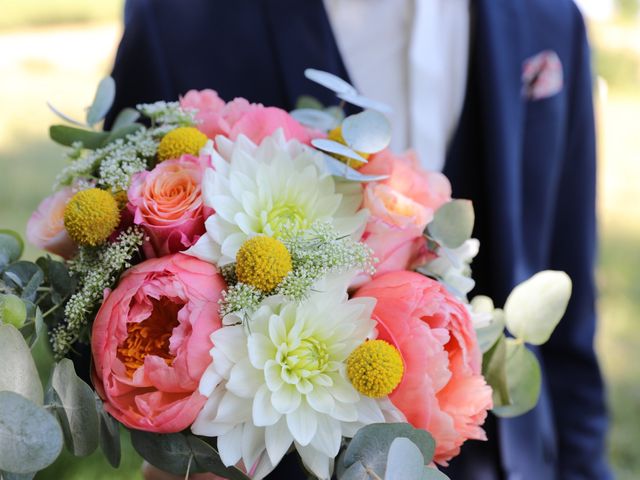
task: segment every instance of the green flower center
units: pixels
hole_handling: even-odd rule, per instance
[[[326,344],[312,337],[301,340],[297,345],[292,346],[285,344],[281,345],[278,349],[276,360],[282,368],[282,377],[284,381],[290,384],[297,384],[300,380],[309,378],[324,372],[329,364],[329,353]]]
[[[301,209],[299,205],[293,204],[282,204],[274,206],[267,214],[264,221],[265,227],[269,227],[271,232],[266,231],[265,233],[278,237],[289,230],[298,231],[309,227],[310,223],[306,216],[305,212]]]

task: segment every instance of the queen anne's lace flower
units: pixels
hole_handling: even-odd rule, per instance
[[[306,302],[287,302],[276,296],[267,298],[246,324],[222,328],[210,336],[215,347],[211,351],[213,361],[201,379],[200,392],[210,398],[191,428],[195,434],[218,437],[219,454],[226,465],[233,465],[242,459],[244,464],[268,473],[282,458],[293,442],[308,469],[321,479],[330,478],[334,459],[339,451],[342,438],[353,436],[362,425],[389,420],[402,421],[402,416],[386,399],[378,400],[361,395],[347,379],[346,361],[350,354],[374,332],[375,322],[370,318],[374,303],[368,299],[348,300],[345,281],[322,284],[322,291],[313,293]]]
[[[284,234],[286,229],[300,230],[309,228],[316,221],[329,221],[340,235],[348,235],[362,231],[368,212],[359,209],[362,201],[360,184],[354,183],[337,183],[325,169],[322,154],[294,140],[286,142],[282,130],[277,131],[257,146],[241,134],[235,143],[221,136],[216,138],[216,151],[210,143],[204,150],[212,156],[213,169],[206,170],[202,186],[204,203],[216,211],[206,222],[207,233],[186,253],[222,266],[234,261],[237,252],[245,240],[259,234],[278,238]]]

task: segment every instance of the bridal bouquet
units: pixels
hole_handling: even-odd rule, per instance
[[[487,297],[466,298],[473,287],[470,264],[480,245],[472,236],[474,216],[470,201],[451,199],[451,187],[445,175],[423,170],[413,152],[398,154],[388,149],[391,133],[384,106],[360,95],[351,85],[328,73],[308,69],[307,78],[335,91],[342,105],[326,108],[308,97],[291,113],[238,98],[226,103],[212,90],[186,92],[179,102],[146,104],[119,113],[110,132],[94,129],[112,105],[115,87],[109,78],[102,81],[84,123],[59,114],[74,125],[51,126],[51,139],[69,147],[69,162],[55,181],[54,193],[40,204],[27,224],[27,240],[63,260],[45,256],[32,263],[21,259],[22,241],[16,233],[0,230],[0,349],[5,367],[0,372],[0,476],[6,479],[30,478],[56,459],[64,445],[76,456],[88,455],[100,446],[113,466],[120,464],[119,426],[129,429],[135,449],[151,464],[177,475],[208,471],[230,479],[264,478],[291,452],[315,478],[411,480],[446,478],[437,469],[458,454],[464,441],[486,439],[482,426],[489,410],[504,416],[520,415],[536,405],[541,382],[538,361],[526,345],[545,343],[566,309],[572,284],[563,272],[542,272],[516,287],[501,310]],[[49,382],[42,386],[29,350],[46,334],[56,359]],[[78,377],[69,356],[83,344],[90,345],[90,385]],[[345,118],[342,109],[346,102],[364,109]]]

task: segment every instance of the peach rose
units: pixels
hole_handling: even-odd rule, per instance
[[[377,298],[374,317],[378,322],[378,337],[394,345],[401,353],[405,366],[404,378],[389,399],[402,411],[413,426],[429,431],[436,441],[435,462],[444,465],[460,452],[461,445],[468,439],[485,440],[486,436],[481,426],[485,420],[488,410],[492,408],[492,391],[481,374],[482,358],[471,319],[465,306],[447,292],[441,284],[418,273],[401,271],[381,275],[357,291],[356,296]]]
[[[28,221],[26,229],[26,236],[28,241],[35,246],[51,253],[59,255],[67,259],[73,256],[77,250],[77,246],[69,236],[64,226],[64,210],[67,203],[74,194],[71,187],[65,187],[43,200],[39,205]]]
[[[197,391],[200,379],[211,360],[209,350],[213,347],[209,336],[221,326],[218,310],[218,300],[226,286],[221,276],[213,265],[182,254],[145,261],[124,273],[116,289],[106,292],[105,299],[95,319],[92,332],[93,382],[108,412],[127,427],[159,433],[177,432],[191,426],[207,399]]]
[[[147,257],[160,256],[178,252],[189,248],[205,231],[204,222],[213,211],[204,205],[201,193],[201,183],[204,170],[210,163],[209,157],[196,157],[189,155],[184,155],[178,159],[161,162],[151,171],[140,172],[134,175],[128,193],[128,209],[134,215],[133,223],[142,226],[151,241],[143,246]]]
[[[389,150],[385,150],[370,157],[369,162],[361,168],[360,172],[370,175],[389,175],[385,181],[367,183],[364,188],[364,207],[370,211],[371,215],[362,240],[371,247],[379,261],[376,267],[378,274],[393,271],[411,269],[427,260],[429,255],[423,235],[424,228],[433,218],[434,212],[442,205],[451,199],[451,187],[447,178],[439,172],[429,172],[422,169],[414,153],[410,152],[400,155],[395,155]]]
[[[258,145],[267,136],[271,135],[280,127],[283,131],[286,139],[296,139],[304,143],[309,143],[310,139],[319,134],[309,131],[284,110],[274,107],[266,107],[261,104],[253,104],[242,98],[237,98],[230,102],[225,103],[214,90],[207,89],[202,91],[192,90],[188,91],[180,100],[180,107],[197,111],[195,118],[199,122],[197,128],[208,137],[213,139],[217,135],[223,135],[234,141],[241,133]]]

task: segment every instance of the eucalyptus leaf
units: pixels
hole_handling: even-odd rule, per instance
[[[425,464],[424,459],[418,447],[409,439],[402,437],[397,437],[392,443],[389,450],[385,475],[384,480],[422,480]]]
[[[296,102],[295,109],[305,109],[324,110],[324,105],[319,100],[312,96],[308,95],[301,95]]]
[[[101,400],[96,396],[96,408],[98,412],[100,420],[99,427],[99,445],[107,460],[113,468],[118,468],[121,461],[120,424],[120,423],[104,410]]]
[[[504,331],[505,326],[504,313],[501,309],[494,309],[493,302],[488,296],[478,295],[471,300],[470,304],[472,308],[474,315],[488,317],[489,323],[482,327],[476,329],[477,338],[482,353],[487,352],[497,341]]]
[[[327,154],[322,154],[325,161],[325,165],[327,169],[332,176],[343,178],[350,181],[363,182],[368,182],[379,181],[387,179],[389,175],[366,175],[350,167],[346,164]]]
[[[355,95],[356,91],[355,88],[347,82],[336,75],[320,70],[308,68],[303,72],[306,78],[331,90],[337,94],[351,93]]]
[[[22,335],[16,328],[11,325],[0,325],[0,351],[2,355],[2,367],[0,370],[0,391],[9,391],[17,393],[28,399],[36,405],[42,405],[43,401],[43,391],[41,382],[29,347],[26,343]]]
[[[34,303],[26,301],[25,303],[27,310],[27,320],[23,326],[19,330],[24,339],[29,347],[29,348],[33,349],[37,343],[40,336],[44,331],[44,323],[41,310]]]
[[[572,292],[572,283],[570,278],[566,273],[559,271],[543,271],[534,275],[529,279],[515,287],[507,299],[505,306],[506,325],[509,331],[517,338],[534,345],[540,345],[548,341],[553,331],[565,313]]]
[[[27,474],[43,469],[55,461],[60,454],[63,444],[62,432],[59,425],[54,416],[41,407],[24,397],[16,393],[8,391],[0,391],[0,470],[20,474]]]
[[[357,92],[346,92],[344,93],[338,93],[337,96],[348,103],[358,106],[364,109],[369,109],[374,110],[385,113],[391,113],[392,111],[391,107],[384,103],[377,100],[370,99],[362,95]]]
[[[292,117],[303,125],[321,131],[327,131],[335,128],[338,124],[338,119],[334,116],[322,110],[307,108],[300,108],[290,112]]]
[[[472,203],[468,200],[456,199],[444,204],[435,212],[433,221],[427,226],[428,235],[439,243],[449,248],[454,249],[462,246],[464,242],[470,238],[472,233],[475,218]]]
[[[24,250],[24,243],[19,234],[11,230],[4,229],[0,229],[0,269],[11,263],[17,261],[21,257]]]
[[[130,108],[125,108],[117,115],[112,125],[111,132],[113,132],[125,127],[129,126],[134,123],[140,118],[141,114],[136,109]]]
[[[248,480],[250,479],[235,467],[225,467],[219,459],[219,455],[215,449],[201,439],[184,433],[158,434],[136,430],[131,430],[131,440],[136,451],[151,464],[160,469],[176,475],[184,475],[189,467],[190,458],[192,459],[190,471],[196,473],[211,472],[233,480]]]
[[[84,127],[87,126],[86,124],[69,116],[58,109],[51,103],[47,101],[47,105],[52,112],[63,120],[64,120],[72,124],[73,124]]]
[[[372,424],[364,427],[359,430],[349,444],[344,456],[344,466],[348,468],[357,463],[362,464],[366,470],[372,471],[382,478],[386,468],[388,451],[394,439],[401,437],[408,438],[418,447],[426,463],[431,463],[435,447],[435,443],[432,436],[427,431],[416,429],[407,423],[388,423],[386,424]]]
[[[42,284],[44,280],[44,273],[36,264],[26,261],[18,261],[10,265],[4,269],[2,276],[5,282],[18,293],[23,300],[34,302],[37,290]]]
[[[312,140],[311,144],[318,149],[326,152],[347,157],[358,161],[363,163],[367,163],[366,159],[349,147],[333,140],[317,138]]]
[[[0,324],[8,324],[20,329],[24,324],[27,318],[27,308],[23,300],[12,294],[0,294]]]
[[[114,79],[111,77],[105,77],[100,82],[97,88],[95,96],[93,101],[87,112],[86,119],[88,125],[93,126],[104,118],[109,111],[115,98],[115,93],[116,87]]]
[[[423,480],[449,480],[449,477],[434,467],[425,467],[424,469],[423,476],[420,478]]]
[[[36,264],[41,268],[45,276],[46,282],[52,289],[63,297],[72,293],[75,289],[75,280],[69,273],[67,266],[61,262],[53,260],[49,255],[36,259]]]
[[[60,418],[67,447],[75,456],[86,456],[92,453],[97,449],[99,442],[99,419],[93,391],[89,386],[76,375],[72,360],[62,359],[54,368],[52,376],[51,385],[60,400],[61,405],[56,411]]]
[[[33,472],[29,473],[19,474],[7,472],[1,472],[0,470],[0,480],[32,480],[37,472]]]
[[[104,143],[111,133],[107,132],[100,132],[77,128],[64,125],[52,125],[49,130],[49,135],[52,140],[57,143],[66,146],[72,146],[73,143],[78,142],[82,143],[83,147],[89,149],[94,150],[100,148]]]
[[[509,405],[511,401],[507,382],[506,361],[506,338],[502,333],[494,344],[483,356],[482,373],[488,385],[490,385],[493,391],[493,398],[494,406],[502,406]]]
[[[351,465],[343,471],[337,476],[338,480],[373,480],[374,478],[361,463],[358,462]],[[381,477],[376,474],[377,478],[382,478]]]
[[[493,413],[501,417],[513,417],[521,415],[534,408],[537,403],[540,394],[541,384],[541,371],[539,362],[531,350],[528,349],[523,343],[519,342],[509,337],[506,341],[506,375],[510,401],[509,405],[494,407]]]
[[[381,151],[389,145],[391,140],[391,125],[388,119],[382,114],[373,110],[366,110],[360,113],[352,115],[346,118],[342,124],[342,136],[349,147],[356,151],[366,153],[375,153]]]

